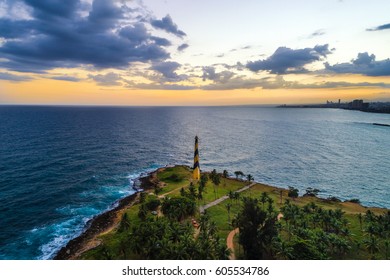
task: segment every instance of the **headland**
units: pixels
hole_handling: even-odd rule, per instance
[[[228,249],[226,242],[230,232],[245,232],[245,224],[239,222],[244,213],[244,209],[252,203],[257,212],[276,224],[274,235],[263,249],[261,255],[250,255],[242,233],[236,234],[232,240],[236,258],[242,259],[255,258],[278,259],[387,259],[390,253],[383,248],[388,242],[390,219],[390,211],[386,209],[362,206],[357,199],[342,201],[335,197],[319,198],[317,189],[309,189],[301,196],[294,192],[294,188],[285,189],[254,182],[249,174],[245,177],[242,172],[231,178],[227,173],[210,172],[202,173],[204,183],[192,181],[192,169],[186,166],[174,166],[159,169],[140,179],[138,187],[143,190],[119,201],[115,208],[96,217],[88,223],[86,230],[78,237],[72,240],[58,252],[55,259],[227,259],[232,257],[232,251]],[[315,247],[319,237],[327,241],[321,241],[322,246],[329,246],[322,255]],[[372,224],[380,228],[382,221],[385,230],[381,232],[369,232]],[[282,245],[290,248],[290,253],[284,256],[280,250]],[[189,247],[188,252],[182,248],[184,244]],[[375,246],[370,246],[370,242],[378,242]],[[205,241],[208,247],[202,252]],[[339,242],[339,248],[335,247],[334,242]],[[152,231],[157,227],[157,232]]]

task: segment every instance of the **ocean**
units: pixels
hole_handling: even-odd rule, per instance
[[[202,170],[227,170],[232,174],[237,170],[253,175],[256,181],[281,187],[293,186],[299,189],[302,195],[307,187],[319,188],[321,197],[335,196],[341,199],[358,198],[364,205],[390,208],[390,127],[374,126],[373,122],[390,124],[390,115],[333,109],[300,109],[288,108],[244,107],[78,107],[0,106],[0,259],[49,259],[71,239],[79,235],[92,217],[113,207],[119,199],[132,193],[132,181],[141,174],[169,164],[192,164],[194,137],[199,136],[200,165]]]

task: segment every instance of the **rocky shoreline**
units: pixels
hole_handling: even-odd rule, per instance
[[[75,259],[81,255],[84,252],[99,245],[101,241],[97,240],[99,235],[112,229],[118,224],[122,216],[123,211],[132,206],[137,200],[139,191],[152,189],[158,183],[157,174],[162,168],[160,168],[144,176],[137,179],[136,180],[133,187],[137,193],[132,194],[119,200],[116,207],[110,210],[100,214],[90,220],[86,225],[86,229],[82,234],[68,242],[66,246],[62,247],[55,255],[54,260],[64,260]]]

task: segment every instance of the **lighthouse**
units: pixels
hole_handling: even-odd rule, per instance
[[[199,180],[200,178],[200,169],[199,160],[198,143],[198,138],[196,135],[195,139],[195,143],[194,158],[193,175],[193,179],[195,180]]]

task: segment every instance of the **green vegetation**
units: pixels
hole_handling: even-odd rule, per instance
[[[237,215],[233,222],[233,224],[239,228],[239,242],[243,248],[245,259],[267,259],[272,257],[272,250],[271,250],[274,238],[278,235],[277,222],[277,215],[272,206],[266,213],[259,205],[257,199],[245,197],[243,200],[242,210]]]
[[[228,259],[231,252],[227,249],[226,238],[234,228],[240,228],[234,239],[234,249],[236,258],[247,259],[390,259],[390,210],[362,207],[356,199],[346,202],[341,202],[336,198],[321,199],[316,196],[319,190],[311,188],[307,189],[305,196],[299,197],[297,188],[281,189],[257,183],[247,190],[238,192],[243,187],[249,185],[253,178],[249,173],[246,177],[247,181],[229,178],[226,170],[219,174],[216,169],[209,173],[202,173],[200,181],[192,181],[192,170],[184,166],[168,167],[158,172],[154,183],[160,190],[156,193],[154,189],[139,194],[137,202],[122,212],[122,216],[116,228],[99,236],[94,242],[100,245],[83,253],[80,259]],[[204,214],[199,214],[199,208],[224,196],[225,200],[207,209]],[[241,171],[235,171],[235,176],[242,178],[246,176]]]

